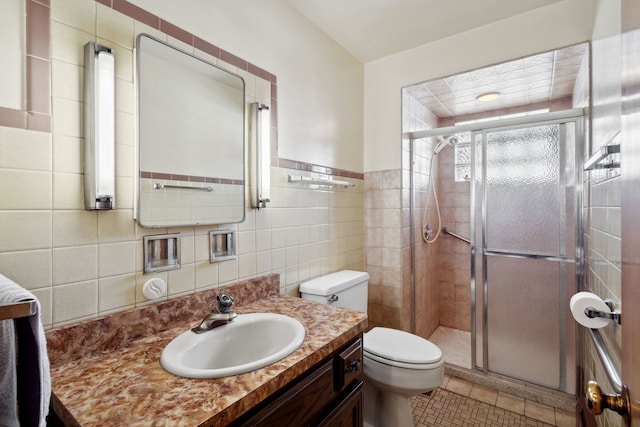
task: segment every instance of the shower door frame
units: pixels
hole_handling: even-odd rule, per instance
[[[566,391],[572,389],[566,384],[567,376],[567,310],[568,302],[562,298],[566,293],[566,264],[570,263],[575,265],[575,291],[582,289],[582,283],[584,264],[582,231],[582,177],[583,115],[557,117],[552,113],[529,116],[518,123],[513,123],[507,126],[499,123],[481,126],[481,129],[471,131],[472,157],[472,182],[476,185],[478,171],[482,174],[479,181],[480,188],[471,191],[471,214],[473,219],[471,223],[471,281],[472,321],[471,344],[472,367],[481,368],[484,373],[492,372],[489,366],[489,289],[487,262],[490,256],[497,256],[536,260],[544,260],[558,262],[560,275],[559,292],[560,299],[559,310],[559,328],[561,332],[559,342],[558,391]],[[573,256],[566,256],[562,244],[557,255],[531,254],[516,251],[490,251],[487,246],[487,225],[486,162],[487,135],[491,133],[552,125],[564,125],[572,122],[575,126],[574,154],[573,162],[575,170],[571,171],[575,184],[573,209],[575,250]],[[477,307],[478,283],[482,286],[481,290],[482,298],[481,322],[482,328],[482,360],[480,366],[477,359],[478,355],[477,342],[478,330]],[[481,156],[482,162],[481,170],[477,171],[475,147],[478,135],[483,152]],[[568,178],[564,172],[560,174],[559,187],[564,185]],[[480,220],[482,230],[476,229],[478,207],[482,216]],[[482,263],[480,269],[482,277],[476,277],[478,257]],[[482,198],[480,207],[476,198],[478,191]],[[563,127],[561,127],[562,140],[567,137]],[[566,227],[566,219],[560,218],[560,224]],[[561,158],[565,148],[560,147]],[[499,375],[510,376],[506,373],[498,373]],[[477,242],[479,234],[482,241]]]
[[[471,145],[475,146],[475,134],[496,131],[573,122],[575,126],[575,199],[574,213],[575,231],[575,250],[573,261],[563,257],[543,257],[531,254],[532,258],[569,262],[575,262],[575,284],[576,290],[582,290],[584,286],[584,250],[582,229],[583,219],[582,204],[583,185],[582,172],[584,141],[584,118],[587,114],[583,108],[578,108],[553,112],[536,114],[522,117],[502,119],[413,132],[409,134],[410,140],[432,137],[442,136],[465,132],[471,133]],[[477,309],[475,266],[477,254],[475,219],[476,208],[475,191],[471,190],[470,212],[471,218],[470,227],[471,248],[470,252],[471,274],[470,282],[471,314],[471,366],[475,369],[479,368],[486,374],[490,373],[488,365],[488,293],[486,277],[481,281],[483,298],[482,346],[483,354],[482,366],[478,367],[477,354]],[[527,258],[522,254],[513,254],[514,257]],[[474,169],[472,165],[472,181],[475,182]],[[482,218],[482,224],[486,227],[486,218]],[[486,268],[483,268],[483,275],[486,275]],[[486,263],[486,253],[482,257]],[[561,369],[561,375],[566,373]],[[562,315],[561,322],[565,319]]]

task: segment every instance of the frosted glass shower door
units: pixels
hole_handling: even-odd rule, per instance
[[[576,289],[577,241],[577,209],[579,205],[576,178],[575,122],[552,122],[502,129],[486,129],[475,133],[472,151],[474,170],[472,272],[475,291],[475,365],[483,370],[561,391],[570,392],[574,389],[574,336],[568,325],[567,300]]]

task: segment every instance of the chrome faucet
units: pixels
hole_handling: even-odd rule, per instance
[[[213,310],[210,314],[205,317],[199,326],[192,328],[192,332],[199,334],[231,322],[237,315],[235,312],[230,310],[230,309],[234,302],[233,298],[228,294],[222,293],[217,295],[217,308]]]

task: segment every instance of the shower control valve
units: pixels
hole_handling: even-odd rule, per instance
[[[429,225],[425,225],[423,232],[426,239],[431,239],[431,238],[433,234],[433,230]]]

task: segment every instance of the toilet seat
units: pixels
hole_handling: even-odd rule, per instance
[[[413,334],[398,330],[381,327],[376,327],[364,334],[364,338],[363,349],[365,357],[388,365],[410,369],[422,370],[427,369],[434,369],[442,366],[442,351],[435,345],[429,341]]]

